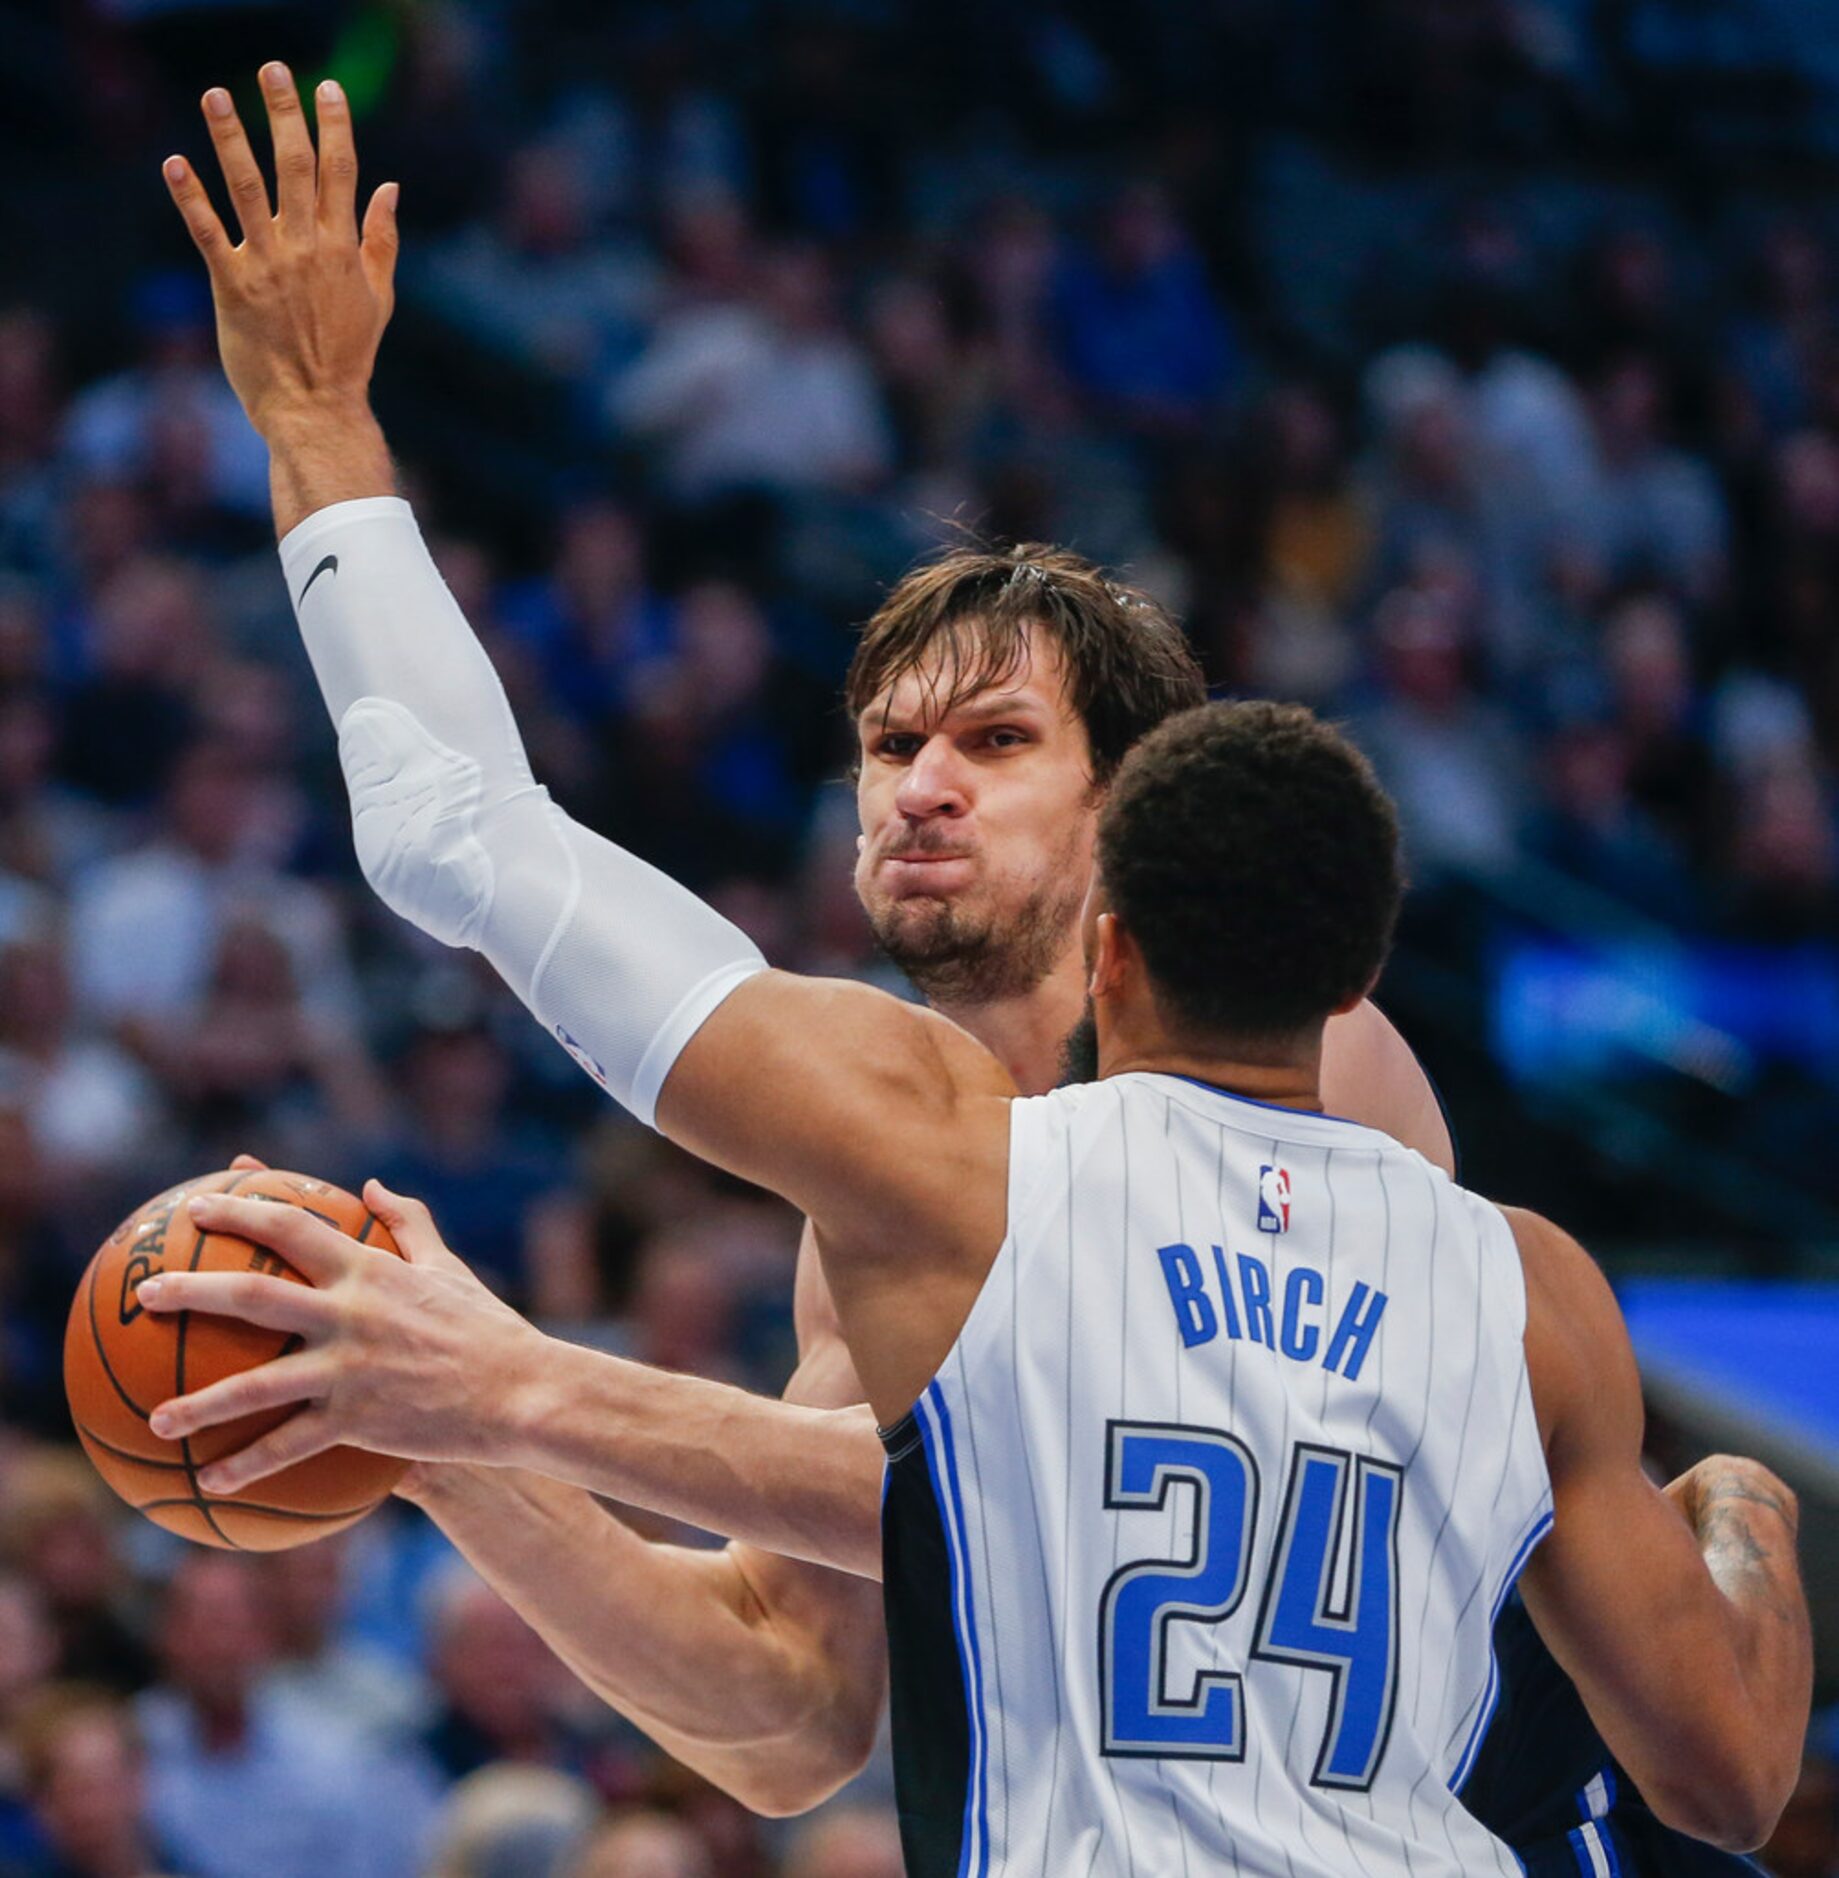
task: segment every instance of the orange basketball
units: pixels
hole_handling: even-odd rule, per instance
[[[254,1551],[283,1550],[333,1533],[361,1518],[387,1496],[408,1465],[398,1459],[342,1446],[319,1454],[228,1496],[203,1491],[196,1470],[256,1439],[296,1411],[288,1407],[252,1415],[176,1442],[154,1436],[147,1418],[160,1403],[280,1355],[298,1340],[227,1318],[188,1311],[159,1315],[140,1308],[139,1282],[163,1270],[258,1271],[305,1283],[278,1254],[244,1239],[197,1229],[184,1202],[198,1192],[225,1192],[303,1207],[360,1242],[399,1251],[384,1225],[351,1193],[305,1176],[274,1170],[210,1174],[169,1189],[129,1216],[99,1248],[80,1285],[67,1326],[63,1367],[69,1405],[82,1445],[105,1480],[127,1502],[165,1528],[208,1545]]]

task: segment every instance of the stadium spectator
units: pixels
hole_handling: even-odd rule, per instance
[[[552,1770],[523,1766],[490,1765],[461,1779],[449,1793],[438,1826],[432,1858],[424,1878],[565,1878],[580,1847],[592,1829],[599,1809],[593,1790],[576,1778]]]
[[[1613,577],[1634,580],[1658,578],[1698,605],[1720,596],[1728,565],[1729,527],[1724,497],[1707,463],[1671,444],[1670,387],[1659,364],[1636,354],[1606,368],[1592,389],[1598,445],[1597,470],[1586,486],[1588,518],[1597,551]]]
[[[117,1184],[122,1174],[150,1172],[148,1150],[161,1139],[166,1121],[158,1085],[134,1059],[108,1038],[80,1031],[75,1023],[64,940],[58,927],[45,921],[29,928],[0,951],[0,1077],[18,1079],[35,1147],[55,1191],[77,1203],[86,1183],[107,1180],[113,1201],[127,1197]]]
[[[259,1578],[276,1650],[267,1683],[295,1708],[322,1716],[327,1732],[369,1742],[388,1752],[402,1749],[415,1736],[425,1717],[428,1694],[419,1676],[343,1631],[346,1568],[352,1542],[348,1534],[335,1534],[309,1545],[268,1555],[259,1560]]]
[[[635,1811],[611,1820],[598,1831],[583,1852],[568,1869],[568,1878],[714,1878],[716,1869],[704,1847],[689,1827],[663,1812]]]
[[[675,638],[675,608],[648,582],[645,539],[640,523],[628,509],[608,498],[596,497],[571,505],[558,519],[553,563],[543,574],[511,584],[498,595],[498,613],[507,632],[527,647],[537,666],[547,697],[588,727],[597,726],[626,706],[634,672],[669,654]]]
[[[9,1457],[4,1468],[5,1493],[0,1503],[0,1554],[38,1593],[49,1616],[57,1644],[55,1672],[60,1679],[91,1683],[130,1694],[151,1678],[154,1663],[126,1561],[116,1541],[118,1512],[88,1462],[73,1449],[33,1447]]]
[[[582,1761],[582,1745],[566,1714],[568,1679],[554,1655],[522,1618],[467,1569],[458,1566],[432,1590],[430,1665],[438,1706],[422,1732],[422,1746],[447,1781],[459,1779],[497,1761],[575,1770]]]
[[[395,1190],[419,1196],[441,1220],[467,1221],[469,1260],[493,1286],[513,1298],[527,1297],[529,1277],[525,1224],[536,1202],[563,1182],[566,1166],[545,1132],[517,1125],[508,1102],[513,1064],[490,1031],[474,1022],[420,1030],[409,1043],[400,1067],[406,1122],[393,1147],[379,1155],[374,1132],[367,1142],[374,1172]]]
[[[870,365],[860,347],[837,318],[835,281],[824,253],[812,246],[786,246],[769,254],[760,268],[755,302],[689,303],[663,317],[646,351],[612,384],[609,407],[618,425],[636,438],[654,440],[662,452],[662,482],[677,499],[691,503],[738,490],[815,490],[844,494],[870,487],[890,466],[891,441]]]
[[[0,1868],[11,1878],[153,1878],[157,1873],[180,1869],[180,1861],[161,1846],[147,1816],[145,1755],[130,1710],[117,1698],[80,1684],[54,1684],[44,1687],[14,1729],[36,1842],[13,1863],[0,1862]]]
[[[260,794],[246,763],[223,745],[196,743],[186,748],[163,799],[160,836],[139,848],[101,861],[78,882],[72,906],[71,943],[79,1009],[133,1037],[153,1023],[178,1021],[195,1013],[207,994],[223,933],[241,917],[267,926],[288,952],[301,1004],[312,1018],[336,1027],[351,1023],[357,1007],[343,935],[334,906],[310,882],[278,870],[276,856],[264,852]]]
[[[268,516],[267,454],[222,377],[216,356],[209,291],[195,269],[149,274],[134,286],[131,309],[140,349],[138,363],[85,389],[74,399],[65,417],[62,445],[68,460],[81,474],[144,482],[157,490],[159,476],[181,469],[196,476],[203,499],[261,528]]]
[[[1230,395],[1240,368],[1237,341],[1204,268],[1160,188],[1143,182],[1123,189],[1104,207],[1095,243],[1068,256],[1053,290],[1053,319],[1059,358],[1070,382],[1089,400],[1095,415],[1131,433],[1157,439],[1192,432]]]
[[[784,1864],[785,1878],[901,1878],[904,1868],[896,1820],[890,1811],[845,1805],[825,1811],[797,1833],[787,1848]]]
[[[1514,851],[1526,805],[1518,751],[1510,722],[1472,683],[1474,589],[1457,567],[1419,585],[1398,587],[1381,602],[1375,624],[1378,661],[1377,698],[1355,718],[1361,743],[1396,799],[1413,877],[1426,885],[1448,871],[1486,874]]]
[[[92,586],[92,597],[75,627],[76,641],[69,654],[81,664],[80,676],[64,701],[60,772],[65,782],[111,807],[139,809],[158,795],[195,727],[196,703],[213,650],[212,589],[201,568],[179,556],[142,554],[127,559]]]
[[[208,1878],[322,1878],[331,1870],[357,1878],[392,1878],[415,1868],[433,1818],[436,1792],[411,1762],[381,1757],[359,1732],[332,1727],[327,1715],[297,1710],[264,1680],[276,1661],[275,1641],[252,1560],[198,1550],[184,1557],[166,1588],[157,1633],[162,1679],[137,1699],[135,1715],[147,1749],[149,1810],[155,1829],[186,1871]]]
[[[500,354],[585,389],[610,359],[631,353],[656,300],[656,268],[643,251],[597,234],[590,225],[587,187],[578,153],[561,143],[538,143],[516,152],[504,174],[502,206],[495,225],[474,224],[434,247],[411,264],[460,329]]]

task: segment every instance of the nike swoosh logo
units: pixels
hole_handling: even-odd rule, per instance
[[[297,599],[296,606],[303,605],[307,594],[320,575],[328,571],[336,573],[339,563],[337,555],[329,554],[322,559],[311,572]]]

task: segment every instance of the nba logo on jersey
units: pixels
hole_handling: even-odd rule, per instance
[[[607,1073],[597,1061],[582,1047],[565,1027],[558,1023],[554,1027],[554,1034],[563,1047],[582,1069],[604,1088],[610,1088]]]
[[[1259,1174],[1259,1203],[1257,1224],[1260,1231],[1273,1234],[1287,1231],[1290,1223],[1291,1197],[1291,1178],[1287,1169],[1277,1166],[1263,1165]]]

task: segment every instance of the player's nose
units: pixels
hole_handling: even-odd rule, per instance
[[[936,734],[928,739],[903,771],[896,797],[898,809],[906,817],[916,820],[963,814],[969,806],[969,767],[951,739]]]

